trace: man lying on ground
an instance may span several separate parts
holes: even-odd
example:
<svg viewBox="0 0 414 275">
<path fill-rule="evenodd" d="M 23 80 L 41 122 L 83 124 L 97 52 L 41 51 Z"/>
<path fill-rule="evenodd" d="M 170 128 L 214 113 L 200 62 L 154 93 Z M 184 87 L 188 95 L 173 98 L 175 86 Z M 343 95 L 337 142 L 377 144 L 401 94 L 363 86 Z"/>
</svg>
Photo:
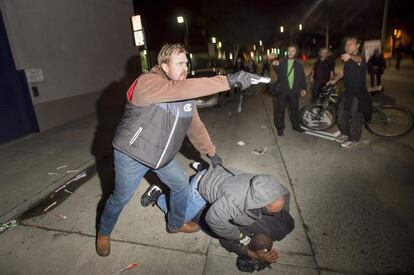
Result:
<svg viewBox="0 0 414 275">
<path fill-rule="evenodd" d="M 255 175 L 236 169 L 226 169 L 221 166 L 211 167 L 206 170 L 197 166 L 198 172 L 190 181 L 185 221 L 197 221 L 209 233 L 214 233 L 224 248 L 241 256 L 247 257 L 268 263 L 276 262 L 279 256 L 276 250 L 272 249 L 266 252 L 251 250 L 248 245 L 253 234 L 264 233 L 270 236 L 273 241 L 280 241 L 294 229 L 294 221 L 289 212 L 290 191 L 271 175 Z M 168 212 L 165 195 L 158 186 L 152 184 L 142 197 L 141 202 L 144 207 L 156 203 L 164 213 Z"/>
</svg>

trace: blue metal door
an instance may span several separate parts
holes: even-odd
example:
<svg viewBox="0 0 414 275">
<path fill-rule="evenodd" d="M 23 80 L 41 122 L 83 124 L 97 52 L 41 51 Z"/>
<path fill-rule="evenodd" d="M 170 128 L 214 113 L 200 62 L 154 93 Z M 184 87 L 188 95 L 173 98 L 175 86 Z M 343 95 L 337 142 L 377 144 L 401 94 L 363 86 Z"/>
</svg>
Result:
<svg viewBox="0 0 414 275">
<path fill-rule="evenodd" d="M 7 36 L 2 17 L 0 11 L 0 143 L 2 143 L 10 140 L 39 130 L 31 99 L 27 81 L 23 70 L 16 70 L 8 41 Z"/>
</svg>

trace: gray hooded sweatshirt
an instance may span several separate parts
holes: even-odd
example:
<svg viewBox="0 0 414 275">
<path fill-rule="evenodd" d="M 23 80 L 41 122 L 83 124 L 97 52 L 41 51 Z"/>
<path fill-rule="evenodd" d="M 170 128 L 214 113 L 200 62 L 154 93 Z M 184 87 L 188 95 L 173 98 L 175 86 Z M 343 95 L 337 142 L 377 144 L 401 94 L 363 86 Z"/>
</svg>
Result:
<svg viewBox="0 0 414 275">
<path fill-rule="evenodd" d="M 257 175 L 251 174 L 235 169 L 228 169 L 237 176 L 232 175 L 219 166 L 215 168 L 210 168 L 203 177 L 199 185 L 199 192 L 211 205 L 206 215 L 206 222 L 217 235 L 223 238 L 231 240 L 240 240 L 240 232 L 237 225 L 249 225 L 261 218 L 261 213 L 260 209 L 284 195 L 285 197 L 285 208 L 288 212 L 290 193 L 288 189 L 284 186 L 275 178 L 269 175 Z"/>
</svg>

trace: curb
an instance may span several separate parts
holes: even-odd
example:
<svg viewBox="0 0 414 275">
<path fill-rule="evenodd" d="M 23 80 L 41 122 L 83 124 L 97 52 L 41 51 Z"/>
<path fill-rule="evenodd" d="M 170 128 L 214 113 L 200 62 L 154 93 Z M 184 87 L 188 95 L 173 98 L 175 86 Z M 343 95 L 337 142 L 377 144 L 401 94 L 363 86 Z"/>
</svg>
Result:
<svg viewBox="0 0 414 275">
<path fill-rule="evenodd" d="M 2 216 L 1 224 L 15 220 L 19 223 L 20 221 L 43 214 L 59 205 L 63 202 L 79 187 L 86 182 L 96 174 L 96 167 L 94 159 L 90 159 L 79 167 L 77 168 L 79 172 L 68 175 L 50 185 L 23 202 Z M 0 234 L 4 232 L 5 230 L 0 233 Z"/>
</svg>

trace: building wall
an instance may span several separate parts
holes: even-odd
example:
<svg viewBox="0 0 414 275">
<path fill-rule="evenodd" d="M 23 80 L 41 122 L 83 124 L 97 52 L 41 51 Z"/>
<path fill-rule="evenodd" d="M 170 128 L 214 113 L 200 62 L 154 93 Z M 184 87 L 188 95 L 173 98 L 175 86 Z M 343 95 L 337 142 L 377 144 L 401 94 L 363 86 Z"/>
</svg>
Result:
<svg viewBox="0 0 414 275">
<path fill-rule="evenodd" d="M 25 0 L 0 0 L 0 7 L 17 69 L 41 68 L 45 78 L 43 82 L 31 84 L 39 88 L 39 96 L 31 95 L 41 131 L 47 129 L 94 112 L 94 105 L 101 92 L 111 83 L 120 79 L 125 75 L 125 67 L 129 58 L 138 54 L 133 42 L 130 19 L 133 14 L 133 7 L 132 0 Z"/>
</svg>

